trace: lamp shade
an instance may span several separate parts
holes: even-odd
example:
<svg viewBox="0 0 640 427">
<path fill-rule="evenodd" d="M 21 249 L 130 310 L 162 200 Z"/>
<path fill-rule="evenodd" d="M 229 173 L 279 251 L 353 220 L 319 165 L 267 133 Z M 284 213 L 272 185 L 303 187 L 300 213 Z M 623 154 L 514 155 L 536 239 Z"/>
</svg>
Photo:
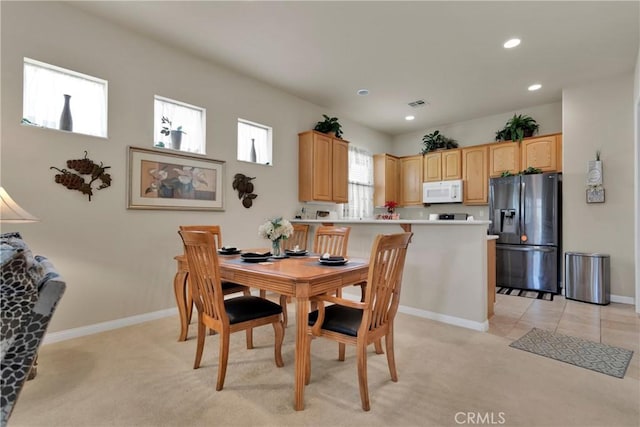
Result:
<svg viewBox="0 0 640 427">
<path fill-rule="evenodd" d="M 13 223 L 34 222 L 39 221 L 38 219 L 22 208 L 14 201 L 4 189 L 4 188 L 0 186 L 0 222 L 5 223 Z"/>
</svg>

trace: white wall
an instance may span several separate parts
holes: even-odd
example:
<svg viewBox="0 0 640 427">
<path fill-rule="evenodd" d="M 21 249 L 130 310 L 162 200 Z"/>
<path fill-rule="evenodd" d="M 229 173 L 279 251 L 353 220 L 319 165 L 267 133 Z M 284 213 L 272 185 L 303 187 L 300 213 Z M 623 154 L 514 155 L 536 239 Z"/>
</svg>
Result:
<svg viewBox="0 0 640 427">
<path fill-rule="evenodd" d="M 565 251 L 608 253 L 611 258 L 611 291 L 614 295 L 633 297 L 635 293 L 634 215 L 634 196 L 633 87 L 634 77 L 631 73 L 563 89 L 563 180 L 563 209 L 564 223 L 563 242 Z M 600 150 L 603 163 L 603 180 L 605 191 L 605 203 L 587 204 L 585 200 L 587 161 L 595 159 L 596 150 Z"/>
<path fill-rule="evenodd" d="M 275 215 L 293 216 L 299 206 L 297 198 L 297 133 L 310 129 L 328 111 L 268 86 L 177 51 L 101 20 L 62 3 L 37 2 L 1 2 L 1 107 L 1 184 L 25 209 L 40 218 L 41 222 L 4 227 L 2 231 L 19 230 L 35 253 L 48 256 L 67 281 L 68 287 L 48 332 L 53 332 L 175 307 L 172 284 L 175 267 L 173 256 L 182 251 L 177 231 L 179 224 L 221 224 L 225 243 L 258 246 L 267 244 L 257 236 L 258 225 Z M 151 147 L 153 142 L 153 98 L 156 94 L 207 108 L 207 157 L 226 161 L 225 212 L 145 211 L 126 209 L 127 174 L 126 167 L 127 145 Z M 22 113 L 22 64 L 24 56 L 109 80 L 109 139 L 104 139 L 20 125 Z M 85 149 L 91 159 L 109 166 L 113 181 L 111 187 L 97 192 L 90 203 L 84 195 L 54 183 L 50 166 L 63 167 L 68 159 L 81 158 Z M 236 162 L 236 123 L 238 116 L 274 127 L 274 167 L 269 167 Z M 373 152 L 390 151 L 390 137 L 341 118 L 346 139 Z M 253 176 L 258 197 L 251 209 L 243 208 L 231 187 L 231 179 L 236 172 Z"/>
<path fill-rule="evenodd" d="M 640 47 L 639 49 L 634 76 L 634 112 L 635 148 L 635 189 L 634 193 L 635 197 L 635 264 L 636 268 L 635 275 L 635 296 L 640 295 Z M 636 298 L 636 312 L 640 314 L 640 298 Z"/>
</svg>

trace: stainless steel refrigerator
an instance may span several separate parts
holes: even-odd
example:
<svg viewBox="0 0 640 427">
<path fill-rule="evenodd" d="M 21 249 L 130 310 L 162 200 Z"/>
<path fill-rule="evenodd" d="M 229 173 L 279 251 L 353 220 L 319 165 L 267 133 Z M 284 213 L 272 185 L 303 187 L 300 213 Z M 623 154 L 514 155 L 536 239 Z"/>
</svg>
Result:
<svg viewBox="0 0 640 427">
<path fill-rule="evenodd" d="M 542 173 L 544 174 L 523 175 L 495 178 L 490 179 L 489 207 L 491 224 L 488 233 L 499 236 L 496 246 L 496 285 L 506 287 L 559 293 L 561 288 L 561 211 L 562 175 L 558 173 Z"/>
</svg>

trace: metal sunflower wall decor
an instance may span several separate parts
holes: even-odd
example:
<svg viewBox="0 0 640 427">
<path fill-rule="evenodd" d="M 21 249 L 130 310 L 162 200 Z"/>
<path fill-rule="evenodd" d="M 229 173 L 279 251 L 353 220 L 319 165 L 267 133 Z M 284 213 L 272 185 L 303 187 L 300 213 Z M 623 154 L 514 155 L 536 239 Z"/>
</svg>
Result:
<svg viewBox="0 0 640 427">
<path fill-rule="evenodd" d="M 54 169 L 60 172 L 54 176 L 55 182 L 61 184 L 71 190 L 77 190 L 84 194 L 88 195 L 89 202 L 93 193 L 93 184 L 97 181 L 101 181 L 96 190 L 100 190 L 110 186 L 112 179 L 110 174 L 106 173 L 106 169 L 110 168 L 110 166 L 104 166 L 101 161 L 99 165 L 87 158 L 88 153 L 85 151 L 85 157 L 81 159 L 66 160 L 67 167 L 75 171 L 75 172 L 51 166 L 50 169 Z M 82 175 L 88 175 L 89 181 L 88 183 Z"/>
</svg>

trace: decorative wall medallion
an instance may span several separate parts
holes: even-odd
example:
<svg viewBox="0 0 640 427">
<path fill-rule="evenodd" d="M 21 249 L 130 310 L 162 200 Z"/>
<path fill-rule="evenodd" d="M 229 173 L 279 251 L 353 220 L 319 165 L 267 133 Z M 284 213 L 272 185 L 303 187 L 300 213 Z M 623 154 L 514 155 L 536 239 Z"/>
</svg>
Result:
<svg viewBox="0 0 640 427">
<path fill-rule="evenodd" d="M 251 181 L 256 178 L 254 177 L 251 178 L 239 173 L 234 175 L 234 180 L 232 185 L 233 189 L 238 191 L 238 198 L 242 200 L 242 203 L 245 208 L 249 208 L 253 205 L 253 201 L 258 195 L 253 193 L 254 189 L 254 185 Z"/>
<path fill-rule="evenodd" d="M 73 190 L 77 190 L 87 195 L 90 201 L 93 194 L 93 184 L 97 181 L 101 181 L 96 190 L 100 190 L 110 186 L 112 179 L 110 174 L 106 173 L 106 169 L 110 168 L 110 166 L 104 166 L 102 162 L 98 165 L 91 160 L 87 158 L 87 151 L 85 151 L 85 157 L 82 159 L 67 160 L 67 167 L 75 171 L 75 172 L 64 169 L 60 169 L 53 166 L 49 169 L 54 169 L 60 172 L 54 178 L 55 182 L 61 184 L 67 188 Z M 82 175 L 89 175 L 89 182 L 88 183 Z"/>
</svg>

